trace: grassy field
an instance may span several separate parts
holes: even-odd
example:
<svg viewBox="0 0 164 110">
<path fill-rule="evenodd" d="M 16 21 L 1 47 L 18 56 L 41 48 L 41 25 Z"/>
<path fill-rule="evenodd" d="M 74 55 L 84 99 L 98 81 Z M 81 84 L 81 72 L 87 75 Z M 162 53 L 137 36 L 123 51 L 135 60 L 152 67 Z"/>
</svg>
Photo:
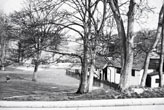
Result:
<svg viewBox="0 0 164 110">
<path fill-rule="evenodd" d="M 47 69 L 43 69 L 38 72 L 38 78 L 37 82 L 32 82 L 31 80 L 32 74 L 32 70 L 30 69 L 23 70 L 11 68 L 9 68 L 8 71 L 0 71 L 0 100 L 4 100 L 25 101 L 31 101 L 29 100 L 36 101 L 47 101 L 76 100 L 81 100 L 102 99 L 109 99 L 130 98 L 139 98 L 148 97 L 146 98 L 153 97 L 164 97 L 164 88 L 147 89 L 141 94 L 135 93 L 134 91 L 122 92 L 119 91 L 109 87 L 108 89 L 99 88 L 95 89 L 92 93 L 82 94 L 76 94 L 75 92 L 77 91 L 79 83 L 79 80 L 76 79 L 66 75 L 64 69 L 53 69 L 55 68 Z M 10 80 L 9 82 L 5 82 L 6 76 L 10 76 Z"/>
<path fill-rule="evenodd" d="M 40 70 L 38 73 L 37 82 L 33 82 L 31 81 L 32 75 L 32 71 L 30 68 L 29 71 L 28 71 L 13 69 L 9 71 L 0 71 L 0 99 L 3 100 L 68 100 L 66 96 L 67 96 L 67 93 L 71 93 L 74 94 L 78 88 L 79 82 L 78 80 L 71 77 L 65 75 L 65 70 L 61 69 L 48 69 Z M 11 79 L 6 84 L 6 76 L 9 76 Z"/>
</svg>

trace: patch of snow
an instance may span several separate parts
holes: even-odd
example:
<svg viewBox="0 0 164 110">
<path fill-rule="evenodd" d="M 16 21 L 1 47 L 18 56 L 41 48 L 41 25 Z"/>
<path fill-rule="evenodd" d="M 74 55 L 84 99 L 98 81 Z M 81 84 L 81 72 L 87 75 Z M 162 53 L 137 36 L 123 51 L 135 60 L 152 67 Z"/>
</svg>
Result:
<svg viewBox="0 0 164 110">
<path fill-rule="evenodd" d="M 144 92 L 144 89 L 140 88 L 134 88 L 132 89 L 135 93 L 140 94 Z"/>
<path fill-rule="evenodd" d="M 19 66 L 15 68 L 17 69 L 27 71 L 33 71 L 34 69 L 34 67 L 29 67 L 23 66 Z M 45 69 L 42 68 L 38 68 L 38 71 L 43 70 Z"/>
<path fill-rule="evenodd" d="M 54 89 L 58 87 L 50 87 Z"/>
</svg>

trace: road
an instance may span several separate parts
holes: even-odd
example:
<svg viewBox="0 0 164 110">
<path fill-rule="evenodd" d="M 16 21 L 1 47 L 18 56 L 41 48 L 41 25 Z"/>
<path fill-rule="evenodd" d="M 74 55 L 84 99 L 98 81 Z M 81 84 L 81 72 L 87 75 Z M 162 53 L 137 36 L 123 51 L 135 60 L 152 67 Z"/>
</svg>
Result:
<svg viewBox="0 0 164 110">
<path fill-rule="evenodd" d="M 0 110 L 164 110 L 164 105 L 159 105 L 161 106 L 157 105 L 159 106 L 132 106 L 128 107 L 130 106 L 126 106 L 112 107 L 93 107 L 79 108 L 0 108 Z"/>
<path fill-rule="evenodd" d="M 43 101 L 34 102 L 30 101 L 18 102 L 14 102 L 0 101 L 0 110 L 66 110 L 64 109 L 71 110 L 164 110 L 164 98 L 144 98 L 142 99 L 120 99 L 102 100 L 94 100 L 76 101 L 51 101 L 47 102 Z"/>
</svg>

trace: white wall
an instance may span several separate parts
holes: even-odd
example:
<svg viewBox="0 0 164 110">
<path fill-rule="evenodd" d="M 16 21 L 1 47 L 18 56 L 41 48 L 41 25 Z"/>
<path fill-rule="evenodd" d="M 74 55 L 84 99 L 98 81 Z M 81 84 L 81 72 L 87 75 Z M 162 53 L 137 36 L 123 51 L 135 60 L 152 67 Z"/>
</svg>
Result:
<svg viewBox="0 0 164 110">
<path fill-rule="evenodd" d="M 140 84 L 141 80 L 144 70 L 142 70 L 144 69 L 140 70 L 140 77 L 139 82 Z M 154 72 L 154 70 L 153 69 L 149 69 L 147 72 L 148 74 Z"/>
<path fill-rule="evenodd" d="M 119 84 L 120 80 L 120 74 L 118 73 L 116 73 L 116 68 L 112 67 L 108 67 L 107 72 L 107 77 L 109 82 L 113 82 L 114 83 Z"/>
<path fill-rule="evenodd" d="M 132 76 L 131 74 L 130 79 L 130 83 L 129 81 L 130 84 L 128 85 L 134 86 L 138 86 L 140 83 L 140 77 L 142 73 L 141 69 L 140 71 L 135 71 L 135 76 Z"/>
<path fill-rule="evenodd" d="M 156 83 L 156 79 L 159 79 L 159 75 L 154 75 L 156 76 L 152 76 L 151 79 L 151 87 L 159 87 L 159 83 Z"/>
<path fill-rule="evenodd" d="M 107 72 L 107 80 L 110 82 L 114 83 L 119 84 L 120 80 L 120 74 L 118 73 L 116 73 L 116 68 L 114 67 L 108 67 Z M 140 84 L 144 69 L 143 71 L 143 69 L 139 71 L 135 71 L 135 76 L 130 75 L 132 76 L 130 76 L 129 85 L 132 86 L 138 86 Z M 159 78 L 159 76 L 157 75 L 153 76 L 151 78 L 151 87 L 158 87 L 159 85 L 160 84 L 155 82 L 157 78 L 158 80 Z M 148 73 L 152 73 L 154 70 L 153 69 L 149 69 L 148 72 Z"/>
<path fill-rule="evenodd" d="M 141 80 L 144 70 L 142 69 L 140 73 L 140 81 L 138 82 L 141 82 Z M 154 72 L 154 70 L 153 69 L 149 69 L 147 72 L 148 74 Z"/>
<path fill-rule="evenodd" d="M 114 67 L 108 67 L 107 74 L 108 81 L 111 82 L 118 84 L 119 84 L 120 80 L 120 73 L 116 73 L 116 68 Z M 138 86 L 140 84 L 143 73 L 143 70 L 139 70 L 141 71 L 135 71 L 135 76 L 130 75 L 132 76 L 130 76 L 129 84 L 132 86 Z M 155 70 L 148 70 L 148 73 L 150 73 L 154 71 Z"/>
</svg>

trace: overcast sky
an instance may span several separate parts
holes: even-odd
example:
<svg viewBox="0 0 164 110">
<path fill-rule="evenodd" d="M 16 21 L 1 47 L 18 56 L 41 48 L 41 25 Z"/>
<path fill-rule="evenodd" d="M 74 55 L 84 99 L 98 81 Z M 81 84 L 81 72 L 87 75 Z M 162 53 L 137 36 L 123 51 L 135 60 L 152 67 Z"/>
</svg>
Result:
<svg viewBox="0 0 164 110">
<path fill-rule="evenodd" d="M 4 11 L 4 12 L 8 14 L 14 11 L 15 10 L 20 10 L 20 8 L 22 4 L 23 0 L 0 0 L 0 9 Z"/>
<path fill-rule="evenodd" d="M 14 10 L 18 10 L 16 11 L 20 10 L 21 7 L 24 0 L 0 0 L 0 10 L 2 10 L 6 13 L 8 14 L 13 12 Z M 148 28 L 155 29 L 157 26 L 158 17 L 158 13 L 151 13 L 150 15 L 149 13 L 149 18 L 146 19 L 147 23 L 140 24 L 140 26 L 136 26 L 135 28 L 137 31 L 143 28 Z M 148 4 L 154 7 L 156 7 L 155 11 L 158 12 L 159 12 L 160 8 L 161 8 L 162 2 L 164 0 L 149 0 L 147 1 L 151 4 Z"/>
</svg>

